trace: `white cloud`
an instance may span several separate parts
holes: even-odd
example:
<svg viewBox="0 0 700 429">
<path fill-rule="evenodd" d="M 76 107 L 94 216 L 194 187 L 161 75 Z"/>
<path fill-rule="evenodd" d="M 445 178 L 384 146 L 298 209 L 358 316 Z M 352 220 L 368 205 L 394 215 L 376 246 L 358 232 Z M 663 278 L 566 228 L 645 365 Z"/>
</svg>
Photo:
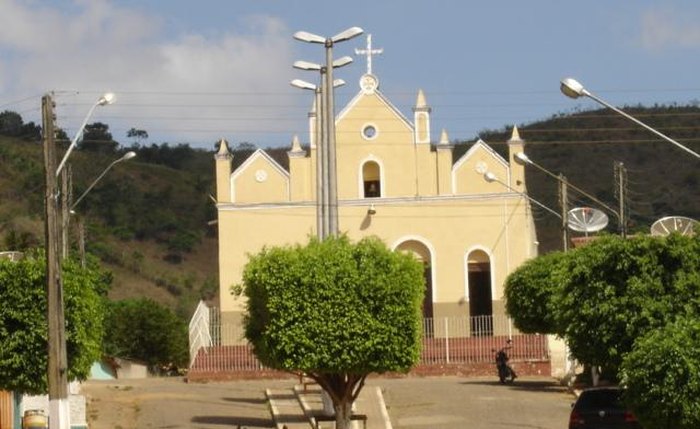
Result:
<svg viewBox="0 0 700 429">
<path fill-rule="evenodd" d="M 69 8 L 59 9 L 49 3 L 2 0 L 0 4 L 0 66 L 0 99 L 7 101 L 51 90 L 70 90 L 58 93 L 59 125 L 68 129 L 78 126 L 90 103 L 104 90 L 112 90 L 118 93 L 118 103 L 98 111 L 94 119 L 109 123 L 117 140 L 127 144 L 123 131 L 133 126 L 147 130 L 152 137 L 162 136 L 172 142 L 212 142 L 221 136 L 237 141 L 237 134 L 283 131 L 291 126 L 274 119 L 289 114 L 289 82 L 293 73 L 291 32 L 279 19 L 261 16 L 243 18 L 232 24 L 238 26 L 216 34 L 167 34 L 164 21 L 134 9 L 127 9 L 107 0 L 75 0 Z M 268 97 L 251 94 L 255 92 L 273 94 Z M 280 144 L 290 139 L 282 133 Z"/>
<path fill-rule="evenodd" d="M 657 51 L 666 48 L 696 48 L 700 47 L 700 28 L 698 25 L 698 15 L 691 13 L 681 14 L 672 9 L 652 8 L 643 13 L 641 19 L 641 41 L 643 46 L 650 50 Z"/>
</svg>

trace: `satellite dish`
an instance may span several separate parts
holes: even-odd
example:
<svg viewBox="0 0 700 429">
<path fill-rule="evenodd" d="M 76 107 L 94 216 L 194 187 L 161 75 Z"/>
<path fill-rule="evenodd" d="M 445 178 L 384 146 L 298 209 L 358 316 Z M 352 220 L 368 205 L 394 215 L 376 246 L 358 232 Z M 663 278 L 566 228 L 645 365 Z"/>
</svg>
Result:
<svg viewBox="0 0 700 429">
<path fill-rule="evenodd" d="M 567 226 L 572 230 L 586 233 L 599 231 L 605 228 L 608 224 L 608 216 L 600 210 L 594 208 L 584 207 L 571 209 L 568 213 Z"/>
<path fill-rule="evenodd" d="M 651 227 L 651 236 L 666 236 L 674 232 L 678 232 L 682 235 L 690 235 L 694 234 L 695 230 L 699 228 L 699 222 L 691 218 L 680 216 L 668 216 L 660 219 L 653 223 Z"/>
</svg>

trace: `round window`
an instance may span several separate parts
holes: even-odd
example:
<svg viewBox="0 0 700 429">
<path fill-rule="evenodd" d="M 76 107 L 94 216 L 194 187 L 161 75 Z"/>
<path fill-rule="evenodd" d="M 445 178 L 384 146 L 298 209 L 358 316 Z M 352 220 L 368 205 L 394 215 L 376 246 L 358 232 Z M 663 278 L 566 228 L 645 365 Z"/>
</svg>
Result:
<svg viewBox="0 0 700 429">
<path fill-rule="evenodd" d="M 364 127 L 362 132 L 363 136 L 367 139 L 371 139 L 375 138 L 377 134 L 377 130 L 375 126 L 371 125 L 368 125 Z"/>
</svg>

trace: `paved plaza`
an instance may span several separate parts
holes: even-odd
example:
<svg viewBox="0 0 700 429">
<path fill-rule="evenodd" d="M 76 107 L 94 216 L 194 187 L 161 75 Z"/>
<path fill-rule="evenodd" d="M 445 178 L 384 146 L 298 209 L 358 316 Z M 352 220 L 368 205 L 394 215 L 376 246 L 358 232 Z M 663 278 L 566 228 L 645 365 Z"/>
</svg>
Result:
<svg viewBox="0 0 700 429">
<path fill-rule="evenodd" d="M 469 429 L 525 428 L 558 429 L 566 426 L 573 396 L 549 378 L 519 378 L 514 385 L 500 385 L 494 377 L 468 378 L 452 376 L 438 377 L 371 378 L 364 389 L 380 389 L 393 428 Z M 298 379 L 241 381 L 201 383 L 186 383 L 182 378 L 151 378 L 139 380 L 89 381 L 84 384 L 83 391 L 88 401 L 88 419 L 91 429 L 193 428 L 202 429 L 221 429 L 225 427 L 256 429 L 275 427 L 265 394 L 266 389 L 292 389 Z"/>
</svg>

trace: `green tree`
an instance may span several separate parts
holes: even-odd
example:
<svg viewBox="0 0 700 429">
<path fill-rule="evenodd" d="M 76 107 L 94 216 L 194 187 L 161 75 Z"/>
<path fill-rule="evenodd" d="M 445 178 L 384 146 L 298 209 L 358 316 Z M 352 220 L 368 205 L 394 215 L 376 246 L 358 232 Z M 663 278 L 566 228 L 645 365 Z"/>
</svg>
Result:
<svg viewBox="0 0 700 429">
<path fill-rule="evenodd" d="M 556 321 L 557 308 L 556 303 L 561 287 L 561 268 L 566 259 L 566 253 L 554 252 L 530 260 L 511 273 L 506 279 L 505 288 L 506 309 L 508 314 L 512 317 L 517 328 L 521 331 L 527 333 L 560 334 Z"/>
<path fill-rule="evenodd" d="M 84 150 L 106 154 L 113 154 L 116 150 L 118 143 L 113 140 L 113 136 L 109 131 L 109 125 L 100 122 L 96 122 L 91 124 L 86 125 L 84 130 L 83 137 L 79 145 L 80 148 Z"/>
<path fill-rule="evenodd" d="M 0 260 L 0 347 L 0 388 L 28 394 L 47 393 L 47 338 L 48 332 L 46 318 L 47 311 L 45 258 L 42 252 L 29 252 L 21 261 Z M 63 273 L 66 331 L 66 342 L 68 358 L 68 380 L 84 379 L 88 376 L 92 363 L 101 356 L 102 337 L 103 333 L 104 296 L 109 280 L 105 273 L 93 268 L 85 269 L 73 261 L 69 260 L 63 264 Z"/>
<path fill-rule="evenodd" d="M 637 416 L 644 427 L 660 429 L 691 429 L 700 427 L 700 350 L 700 321 L 696 317 L 683 317 L 663 328 L 649 332 L 635 342 L 634 348 L 625 358 L 622 365 L 622 379 L 626 388 L 625 399 Z"/>
<path fill-rule="evenodd" d="M 146 130 L 138 129 L 132 127 L 132 128 L 127 131 L 127 137 L 129 138 L 133 138 L 134 140 L 134 145 L 139 146 L 139 143 L 144 140 L 147 140 L 149 136 L 147 131 Z"/>
<path fill-rule="evenodd" d="M 186 366 L 188 358 L 188 344 L 186 323 L 167 307 L 150 299 L 143 298 L 118 301 L 110 303 L 105 322 L 105 332 L 104 351 L 108 355 L 139 360 L 144 362 L 153 369 L 157 367 Z"/>
<path fill-rule="evenodd" d="M 558 301 L 557 322 L 563 328 L 563 332 L 573 355 L 581 362 L 609 370 L 612 374 L 616 374 L 626 353 L 631 352 L 634 341 L 648 332 L 662 327 L 679 315 L 688 314 L 700 315 L 700 236 L 687 237 L 674 234 L 665 238 L 642 236 L 625 239 L 614 236 L 602 237 L 583 247 L 567 253 L 562 277 L 564 281 Z"/>
<path fill-rule="evenodd" d="M 419 359 L 421 335 L 421 306 L 424 290 L 423 267 L 412 255 L 390 251 L 378 238 L 366 238 L 353 245 L 346 236 L 323 240 L 311 239 L 309 244 L 265 249 L 251 257 L 243 272 L 243 285 L 238 287 L 247 297 L 247 313 L 244 320 L 246 337 L 253 345 L 255 353 L 264 365 L 276 369 L 305 374 L 317 382 L 328 393 L 334 404 L 337 428 L 346 429 L 350 421 L 351 406 L 361 390 L 367 375 L 374 372 L 408 371 Z"/>
</svg>

